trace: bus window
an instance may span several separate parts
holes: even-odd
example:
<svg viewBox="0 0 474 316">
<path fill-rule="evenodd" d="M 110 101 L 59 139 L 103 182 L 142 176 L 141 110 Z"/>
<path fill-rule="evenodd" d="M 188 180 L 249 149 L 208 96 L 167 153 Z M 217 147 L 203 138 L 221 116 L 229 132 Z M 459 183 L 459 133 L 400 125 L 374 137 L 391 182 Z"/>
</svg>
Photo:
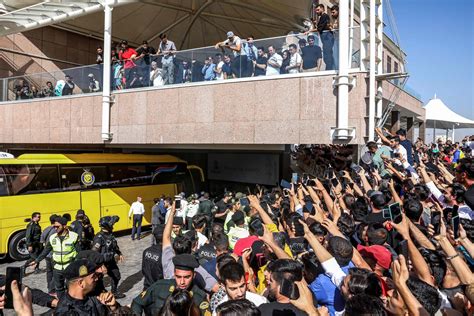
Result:
<svg viewBox="0 0 474 316">
<path fill-rule="evenodd" d="M 200 167 L 192 165 L 188 165 L 188 170 L 192 179 L 193 185 L 194 183 L 193 190 L 195 192 L 200 192 L 204 190 L 204 175 L 202 170 Z"/>
<path fill-rule="evenodd" d="M 55 191 L 59 189 L 59 184 L 57 166 L 53 165 L 49 166 L 33 165 L 9 165 L 1 167 L 2 171 L 0 174 L 0 195 L 9 195 L 28 194 Z"/>
<path fill-rule="evenodd" d="M 108 175 L 106 166 L 96 166 L 76 165 L 71 166 L 60 166 L 61 178 L 61 186 L 63 190 L 74 190 L 92 188 L 97 188 L 102 186 L 106 184 L 108 180 Z"/>
<path fill-rule="evenodd" d="M 149 174 L 151 174 L 151 184 L 173 184 L 182 182 L 185 178 L 187 173 L 186 166 L 185 164 L 177 163 L 171 163 L 169 164 L 156 164 L 147 166 Z"/>
<path fill-rule="evenodd" d="M 109 171 L 111 180 L 110 184 L 112 187 L 131 186 L 135 186 L 150 185 L 150 177 L 146 169 L 146 165 L 137 165 L 131 164 L 129 165 L 109 165 Z"/>
</svg>

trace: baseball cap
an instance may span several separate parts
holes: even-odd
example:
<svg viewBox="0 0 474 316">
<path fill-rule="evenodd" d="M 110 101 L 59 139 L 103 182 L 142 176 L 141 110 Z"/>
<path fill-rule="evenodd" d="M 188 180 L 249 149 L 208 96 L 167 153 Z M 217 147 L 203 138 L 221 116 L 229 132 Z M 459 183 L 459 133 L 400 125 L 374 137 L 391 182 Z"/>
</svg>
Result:
<svg viewBox="0 0 474 316">
<path fill-rule="evenodd" d="M 64 274 L 66 280 L 72 280 L 83 277 L 87 276 L 95 272 L 96 266 L 96 265 L 87 259 L 80 259 L 74 261 L 65 269 Z"/>
<path fill-rule="evenodd" d="M 365 246 L 358 244 L 357 249 L 363 257 L 367 257 L 372 258 L 375 260 L 378 265 L 385 269 L 389 269 L 392 261 L 392 256 L 389 250 L 385 247 L 380 245 Z"/>
<path fill-rule="evenodd" d="M 229 38 L 234 37 L 234 33 L 232 31 L 228 31 L 230 32 L 227 32 L 227 37 Z"/>
<path fill-rule="evenodd" d="M 256 236 L 248 236 L 250 237 L 241 238 L 237 241 L 234 247 L 233 253 L 237 255 L 240 256 L 241 256 L 244 249 L 251 248 L 254 242 L 259 240 L 260 239 Z"/>
<path fill-rule="evenodd" d="M 88 76 L 90 78 L 94 77 L 95 76 L 91 73 L 89 73 Z"/>
<path fill-rule="evenodd" d="M 100 265 L 104 264 L 105 259 L 99 252 L 92 250 L 84 250 L 77 253 L 76 260 L 81 259 L 86 259 L 92 263 L 95 264 L 96 268 L 102 266 Z"/>
</svg>

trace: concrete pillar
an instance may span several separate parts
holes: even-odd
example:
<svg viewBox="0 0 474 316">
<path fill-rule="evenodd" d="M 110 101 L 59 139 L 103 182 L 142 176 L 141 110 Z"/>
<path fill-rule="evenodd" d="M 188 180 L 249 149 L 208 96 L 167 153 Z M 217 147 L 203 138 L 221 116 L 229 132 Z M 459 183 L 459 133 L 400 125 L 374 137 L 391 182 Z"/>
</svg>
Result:
<svg viewBox="0 0 474 316">
<path fill-rule="evenodd" d="M 412 117 L 407 117 L 407 138 L 412 142 L 416 141 L 415 140 L 415 133 L 414 118 Z"/>
<path fill-rule="evenodd" d="M 390 130 L 392 134 L 396 133 L 400 128 L 400 112 L 398 111 L 392 111 L 391 114 L 391 126 Z"/>
<path fill-rule="evenodd" d="M 425 122 L 421 121 L 419 123 L 419 136 L 423 142 L 427 143 L 426 136 L 426 126 Z"/>
</svg>

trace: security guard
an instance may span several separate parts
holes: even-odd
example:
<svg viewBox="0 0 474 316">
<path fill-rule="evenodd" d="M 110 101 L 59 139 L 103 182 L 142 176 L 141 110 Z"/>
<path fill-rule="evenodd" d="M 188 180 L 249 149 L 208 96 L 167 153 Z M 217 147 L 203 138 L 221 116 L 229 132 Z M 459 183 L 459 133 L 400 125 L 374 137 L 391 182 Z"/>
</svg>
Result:
<svg viewBox="0 0 474 316">
<path fill-rule="evenodd" d="M 60 300 L 55 310 L 54 315 L 61 315 L 98 316 L 109 315 L 118 310 L 120 306 L 116 301 L 113 295 L 109 292 L 102 293 L 98 296 L 90 295 L 96 284 L 97 280 L 96 267 L 93 263 L 86 259 L 78 259 L 70 264 L 65 271 L 65 276 L 68 283 L 68 291 Z"/>
<path fill-rule="evenodd" d="M 94 230 L 84 210 L 79 209 L 76 214 L 76 220 L 72 222 L 70 226 L 72 231 L 76 232 L 79 236 L 79 246 L 80 250 L 87 250 L 91 249 L 92 245 L 92 241 L 94 237 Z"/>
<path fill-rule="evenodd" d="M 143 251 L 142 260 L 142 273 L 144 277 L 144 284 L 143 289 L 145 290 L 158 280 L 163 279 L 162 254 L 162 242 L 164 229 L 164 225 L 159 224 L 154 228 L 153 233 L 156 243 Z"/>
<path fill-rule="evenodd" d="M 203 291 L 193 283 L 194 275 L 195 277 L 194 269 L 200 265 L 197 260 L 192 254 L 180 254 L 172 258 L 175 269 L 174 274 L 174 279 L 167 279 L 159 280 L 152 285 L 133 300 L 131 308 L 135 314 L 140 315 L 144 312 L 147 315 L 158 315 L 167 298 L 176 288 L 181 289 L 185 289 L 189 291 L 193 298 L 194 303 L 198 306 L 202 316 L 210 316 L 209 303 L 205 292 Z"/>
<path fill-rule="evenodd" d="M 45 248 L 39 256 L 29 265 L 37 264 L 47 256 L 52 250 L 53 272 L 53 280 L 58 298 L 59 298 L 64 294 L 65 288 L 65 281 L 64 272 L 68 265 L 73 261 L 77 254 L 78 240 L 78 235 L 67 228 L 67 218 L 61 216 L 57 216 L 53 225 L 56 231 L 50 238 Z"/>
<path fill-rule="evenodd" d="M 107 273 L 110 277 L 112 281 L 111 284 L 111 290 L 116 298 L 122 298 L 126 296 L 118 291 L 118 284 L 121 277 L 119 269 L 116 262 L 115 255 L 118 255 L 118 261 L 123 262 L 123 257 L 116 239 L 112 233 L 114 224 L 119 220 L 119 216 L 106 216 L 99 219 L 99 224 L 101 231 L 94 237 L 92 250 L 99 252 L 104 256 L 104 264 L 107 269 Z"/>
<path fill-rule="evenodd" d="M 39 222 L 41 218 L 41 214 L 38 212 L 34 212 L 31 217 L 31 219 L 27 226 L 26 233 L 26 244 L 30 257 L 25 263 L 23 267 L 23 271 L 26 271 L 26 267 L 30 265 L 30 263 L 34 261 L 38 256 L 41 252 L 42 248 L 42 245 L 40 241 L 41 237 L 41 228 Z M 36 265 L 35 269 L 35 273 L 39 273 L 39 265 Z"/>
</svg>

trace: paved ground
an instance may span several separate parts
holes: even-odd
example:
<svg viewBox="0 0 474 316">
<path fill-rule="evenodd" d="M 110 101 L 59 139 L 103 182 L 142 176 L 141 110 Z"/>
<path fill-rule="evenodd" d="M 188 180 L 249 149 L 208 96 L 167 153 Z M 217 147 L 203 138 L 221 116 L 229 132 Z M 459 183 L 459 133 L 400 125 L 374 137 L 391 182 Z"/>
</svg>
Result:
<svg viewBox="0 0 474 316">
<path fill-rule="evenodd" d="M 121 279 L 119 285 L 119 290 L 127 296 L 119 300 L 120 304 L 125 305 L 130 304 L 134 297 L 141 293 L 143 285 L 143 277 L 141 273 L 141 262 L 143 250 L 151 245 L 151 236 L 147 231 L 146 237 L 140 240 L 132 241 L 128 235 L 118 238 L 119 246 L 125 258 L 124 262 L 118 264 L 121 274 Z M 27 275 L 23 280 L 24 284 L 32 288 L 36 288 L 47 292 L 46 276 L 44 260 L 40 265 L 41 273 L 37 274 L 31 274 L 31 268 L 27 270 Z M 0 274 L 5 274 L 6 266 L 21 266 L 24 262 L 13 262 L 10 260 L 2 260 L 0 263 Z M 49 309 L 34 305 L 34 312 L 36 316 L 41 314 L 50 315 Z M 16 315 L 11 311 L 6 311 L 5 315 Z M 109 285 L 108 276 L 105 280 L 107 288 Z"/>
</svg>

